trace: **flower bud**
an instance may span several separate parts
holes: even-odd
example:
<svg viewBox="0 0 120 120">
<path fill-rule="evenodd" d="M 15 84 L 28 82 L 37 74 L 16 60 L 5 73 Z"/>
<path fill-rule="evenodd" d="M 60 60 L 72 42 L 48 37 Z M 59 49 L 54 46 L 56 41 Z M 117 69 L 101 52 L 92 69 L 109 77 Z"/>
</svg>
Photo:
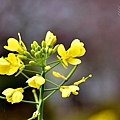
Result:
<svg viewBox="0 0 120 120">
<path fill-rule="evenodd" d="M 44 49 L 46 46 L 46 42 L 43 40 L 41 44 L 41 45 Z"/>
<path fill-rule="evenodd" d="M 51 67 L 50 66 L 46 66 L 45 69 L 46 71 L 47 69 L 47 71 L 51 69 Z"/>
<path fill-rule="evenodd" d="M 35 52 L 32 48 L 31 53 L 33 56 L 35 53 Z"/>
<path fill-rule="evenodd" d="M 29 61 L 30 66 L 31 65 L 35 65 L 37 63 L 34 61 Z"/>
<path fill-rule="evenodd" d="M 27 51 L 24 51 L 24 53 L 27 57 L 31 58 L 31 54 Z"/>
<path fill-rule="evenodd" d="M 18 57 L 22 60 L 26 60 L 28 58 L 26 56 L 22 55 L 18 55 Z"/>
<path fill-rule="evenodd" d="M 39 51 L 34 54 L 34 55 L 36 58 L 40 58 L 40 51 Z"/>
</svg>

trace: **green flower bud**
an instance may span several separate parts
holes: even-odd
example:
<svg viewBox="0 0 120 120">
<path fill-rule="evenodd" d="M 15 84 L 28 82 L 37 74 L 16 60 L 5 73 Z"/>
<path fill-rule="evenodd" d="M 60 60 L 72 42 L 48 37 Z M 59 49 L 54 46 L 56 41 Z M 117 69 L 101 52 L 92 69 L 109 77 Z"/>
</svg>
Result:
<svg viewBox="0 0 120 120">
<path fill-rule="evenodd" d="M 38 43 L 35 41 L 33 41 L 32 45 L 31 43 L 31 47 L 34 51 L 36 48 L 37 47 L 39 47 Z"/>
<path fill-rule="evenodd" d="M 27 51 L 24 51 L 24 53 L 27 57 L 31 58 L 31 54 Z"/>
<path fill-rule="evenodd" d="M 33 43 L 32 42 L 31 47 L 34 51 L 35 49 L 35 47 Z"/>
<path fill-rule="evenodd" d="M 46 46 L 46 42 L 43 40 L 41 44 L 41 45 L 44 49 Z"/>
<path fill-rule="evenodd" d="M 48 55 L 51 55 L 53 53 L 53 49 L 51 48 L 49 48 L 48 51 Z"/>
<path fill-rule="evenodd" d="M 22 60 L 26 60 L 28 58 L 26 56 L 22 55 L 18 55 L 18 57 Z"/>
<path fill-rule="evenodd" d="M 33 41 L 33 43 L 35 47 L 39 46 L 37 42 L 38 41 Z"/>
<path fill-rule="evenodd" d="M 35 52 L 32 48 L 31 53 L 33 56 L 35 53 Z"/>
<path fill-rule="evenodd" d="M 40 49 L 40 46 L 36 46 L 35 51 L 35 52 L 40 51 L 41 47 Z"/>
<path fill-rule="evenodd" d="M 34 54 L 34 55 L 36 58 L 40 58 L 40 51 L 39 51 Z"/>
<path fill-rule="evenodd" d="M 37 63 L 34 61 L 29 61 L 30 66 L 31 65 L 35 65 Z"/>
</svg>

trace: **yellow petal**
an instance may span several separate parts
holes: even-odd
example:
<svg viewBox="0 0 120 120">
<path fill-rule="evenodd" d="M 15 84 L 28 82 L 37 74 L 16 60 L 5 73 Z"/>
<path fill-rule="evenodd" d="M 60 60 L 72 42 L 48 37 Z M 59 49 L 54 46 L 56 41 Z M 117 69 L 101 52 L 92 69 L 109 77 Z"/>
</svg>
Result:
<svg viewBox="0 0 120 120">
<path fill-rule="evenodd" d="M 52 73 L 55 77 L 60 78 L 64 80 L 66 80 L 66 77 L 57 72 L 53 71 Z"/>
<path fill-rule="evenodd" d="M 13 88 L 8 88 L 6 89 L 1 93 L 6 96 L 11 96 L 13 94 L 14 90 Z"/>
<path fill-rule="evenodd" d="M 6 96 L 7 102 L 11 102 L 12 104 L 12 97 L 10 96 Z"/>
<path fill-rule="evenodd" d="M 24 92 L 24 89 L 22 88 L 16 88 L 15 91 L 18 91 L 22 93 Z"/>
<path fill-rule="evenodd" d="M 13 65 L 16 66 L 18 66 L 17 56 L 16 58 L 15 54 L 11 53 L 9 53 L 8 56 L 7 60 Z"/>
<path fill-rule="evenodd" d="M 10 51 L 15 51 L 21 54 L 25 53 L 23 52 L 27 50 L 27 49 L 25 45 L 22 41 L 21 38 L 20 33 L 18 33 L 19 41 L 19 42 L 14 38 L 9 38 L 8 41 L 8 46 L 4 46 L 4 48 Z"/>
<path fill-rule="evenodd" d="M 58 48 L 58 50 L 57 50 L 59 55 L 64 58 L 65 56 L 66 58 L 66 52 L 65 48 L 63 44 L 60 44 Z"/>
<path fill-rule="evenodd" d="M 68 89 L 63 89 L 62 93 L 62 97 L 65 98 L 69 97 L 71 93 L 72 92 Z"/>
<path fill-rule="evenodd" d="M 86 53 L 86 49 L 82 46 L 80 49 L 79 57 L 84 55 Z"/>
<path fill-rule="evenodd" d="M 81 63 L 81 60 L 76 58 L 70 58 L 67 60 L 69 64 L 76 65 Z"/>
<path fill-rule="evenodd" d="M 41 85 L 43 85 L 45 83 L 45 79 L 41 76 L 36 76 L 36 77 L 35 81 L 38 86 L 37 88 L 39 89 Z"/>
<path fill-rule="evenodd" d="M 27 49 L 21 38 L 21 36 L 19 32 L 18 34 L 19 40 L 19 44 L 22 48 L 25 52 Z"/>
<path fill-rule="evenodd" d="M 2 58 L 0 58 L 0 74 L 4 75 L 4 73 L 5 75 L 8 68 L 9 70 L 10 64 L 6 59 Z"/>
<path fill-rule="evenodd" d="M 78 92 L 77 92 L 79 89 L 79 87 L 74 85 L 70 85 L 72 86 L 69 86 L 70 91 L 75 95 L 78 95 Z"/>
<path fill-rule="evenodd" d="M 19 67 L 15 67 L 11 65 L 7 71 L 6 69 L 6 75 L 12 75 L 18 71 Z"/>
<path fill-rule="evenodd" d="M 29 86 L 35 88 L 36 87 L 35 82 L 35 80 L 36 76 L 34 76 L 30 78 L 25 82 L 28 83 Z"/>
<path fill-rule="evenodd" d="M 68 54 L 72 56 L 73 57 L 79 57 L 84 55 L 86 51 L 84 47 L 84 43 L 79 41 L 80 40 L 76 39 L 71 43 L 71 46 L 68 51 Z"/>
<path fill-rule="evenodd" d="M 2 57 L 1 59 L 0 57 L 0 65 L 6 66 L 11 64 L 7 61 L 7 60 Z"/>
<path fill-rule="evenodd" d="M 12 98 L 12 103 L 17 103 L 21 102 L 23 98 L 23 94 L 21 92 L 17 91 L 13 93 Z"/>
<path fill-rule="evenodd" d="M 4 46 L 5 49 L 12 51 L 17 51 L 19 47 L 19 45 L 18 41 L 14 38 L 9 38 L 8 41 L 8 46 Z"/>
</svg>

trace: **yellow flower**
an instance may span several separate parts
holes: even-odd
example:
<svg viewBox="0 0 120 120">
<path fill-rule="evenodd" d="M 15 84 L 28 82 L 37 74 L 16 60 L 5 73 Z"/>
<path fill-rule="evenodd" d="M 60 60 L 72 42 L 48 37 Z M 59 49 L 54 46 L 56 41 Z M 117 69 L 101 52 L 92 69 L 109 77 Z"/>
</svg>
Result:
<svg viewBox="0 0 120 120">
<path fill-rule="evenodd" d="M 79 57 L 84 55 L 86 51 L 84 47 L 84 44 L 77 39 L 76 39 L 71 43 L 71 47 L 66 51 L 64 45 L 62 44 L 60 44 L 58 48 L 58 52 L 59 56 L 57 56 L 59 60 L 61 60 L 62 65 L 66 68 L 67 68 L 68 64 L 75 65 L 82 63 L 81 62 L 81 60 L 75 57 Z"/>
<path fill-rule="evenodd" d="M 23 62 L 14 54 L 13 53 L 9 53 L 8 55 L 9 56 L 5 58 L 1 57 L 0 60 L 0 74 L 5 75 L 3 74 L 10 75 L 11 75 L 18 71 L 18 69 L 22 67 L 23 66 Z"/>
<path fill-rule="evenodd" d="M 75 95 L 78 95 L 78 92 L 77 92 L 79 89 L 79 87 L 74 85 L 69 85 L 71 86 L 61 86 L 60 88 L 60 92 L 62 92 L 62 97 L 65 98 L 69 97 L 71 93 Z"/>
<path fill-rule="evenodd" d="M 53 48 L 53 47 L 56 42 L 56 37 L 52 32 L 48 31 L 45 38 L 45 42 L 47 47 L 49 47 Z"/>
<path fill-rule="evenodd" d="M 64 80 L 68 79 L 67 78 L 59 73 L 54 71 L 52 72 L 55 77 L 60 78 Z"/>
<path fill-rule="evenodd" d="M 20 33 L 18 33 L 19 41 L 18 43 L 18 40 L 14 39 L 16 38 L 9 38 L 8 41 L 8 46 L 4 46 L 4 48 L 10 51 L 15 51 L 19 53 L 20 54 L 24 54 L 24 51 L 28 50 L 27 49 L 25 45 L 21 39 Z"/>
<path fill-rule="evenodd" d="M 24 92 L 23 88 L 19 88 L 15 89 L 11 88 L 8 88 L 6 89 L 1 93 L 6 96 L 7 101 L 13 103 L 11 104 L 16 103 L 17 103 L 21 102 L 23 98 L 23 94 L 22 93 Z"/>
<path fill-rule="evenodd" d="M 41 76 L 39 75 L 35 75 L 37 76 L 34 76 L 30 78 L 25 82 L 28 83 L 29 86 L 35 88 L 39 89 L 41 86 L 42 85 L 45 83 L 45 79 Z"/>
</svg>

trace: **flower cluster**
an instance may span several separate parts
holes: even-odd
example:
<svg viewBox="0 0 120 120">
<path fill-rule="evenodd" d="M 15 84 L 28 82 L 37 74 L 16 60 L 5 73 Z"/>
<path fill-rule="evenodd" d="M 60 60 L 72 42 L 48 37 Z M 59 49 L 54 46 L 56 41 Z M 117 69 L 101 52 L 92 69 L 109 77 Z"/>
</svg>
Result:
<svg viewBox="0 0 120 120">
<path fill-rule="evenodd" d="M 63 85 L 68 81 L 75 71 L 77 67 L 81 62 L 80 57 L 82 57 L 86 52 L 84 45 L 85 44 L 78 39 L 73 40 L 68 50 L 66 50 L 63 44 L 56 44 L 57 40 L 56 36 L 51 32 L 49 30 L 46 34 L 45 39 L 43 39 L 40 45 L 37 41 L 33 41 L 31 45 L 31 49 L 32 50 L 28 51 L 23 41 L 22 40 L 20 33 L 18 33 L 19 42 L 17 39 L 13 38 L 9 38 L 7 42 L 9 44 L 4 46 L 5 49 L 9 51 L 8 57 L 3 57 L 3 55 L 0 59 L 0 74 L 3 75 L 8 75 L 8 76 L 16 74 L 15 76 L 21 74 L 26 78 L 26 82 L 24 83 L 28 84 L 23 88 L 22 87 L 14 89 L 15 88 L 9 88 L 5 89 L 2 93 L 6 97 L 0 96 L 0 97 L 5 99 L 9 102 L 13 104 L 14 103 L 24 102 L 23 98 L 24 98 L 24 90 L 30 87 L 34 89 L 33 95 L 35 99 L 36 109 L 37 109 L 35 113 L 30 120 L 34 119 L 37 117 L 41 119 L 39 120 L 43 120 L 43 115 L 39 114 L 42 113 L 43 109 L 43 103 L 58 90 L 62 93 L 62 97 L 65 98 L 69 97 L 71 93 L 74 95 L 78 95 L 78 91 L 80 90 L 79 85 L 84 82 L 89 78 L 93 76 L 91 75 L 87 76 L 89 77 L 84 77 L 80 80 L 76 82 L 73 83 L 73 85 Z M 57 84 L 51 80 L 49 80 L 46 76 L 46 74 L 54 68 L 61 63 L 63 66 L 66 70 L 69 64 L 73 65 L 73 69 L 70 72 L 66 77 L 62 74 L 58 72 L 54 71 L 52 71 L 53 76 L 57 79 L 62 79 L 61 83 Z M 48 62 L 49 57 L 50 57 L 55 53 L 57 53 L 56 60 L 51 62 Z M 40 71 L 38 71 L 38 69 L 34 70 L 27 68 L 30 66 L 36 66 L 38 67 Z M 56 87 L 50 88 L 46 88 L 46 83 L 50 83 Z M 31 77 L 27 76 L 26 71 L 35 74 Z M 38 96 L 35 91 L 39 91 L 40 93 Z M 44 93 L 48 91 L 52 93 L 46 94 Z M 34 102 L 28 101 L 25 102 L 29 103 L 33 103 Z"/>
</svg>

